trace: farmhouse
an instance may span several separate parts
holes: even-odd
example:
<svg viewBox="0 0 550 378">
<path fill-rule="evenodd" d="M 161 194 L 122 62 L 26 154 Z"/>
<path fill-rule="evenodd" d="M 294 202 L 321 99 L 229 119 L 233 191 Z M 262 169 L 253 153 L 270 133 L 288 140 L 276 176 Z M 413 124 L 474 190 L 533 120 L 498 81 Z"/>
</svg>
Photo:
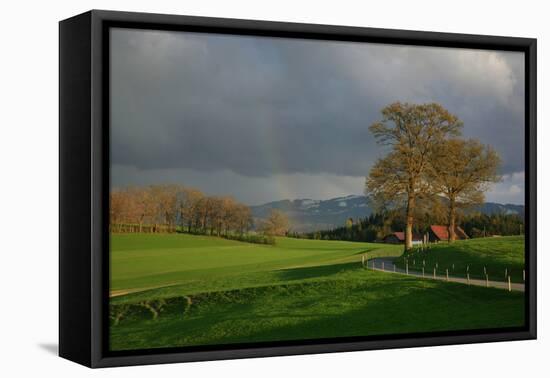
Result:
<svg viewBox="0 0 550 378">
<path fill-rule="evenodd" d="M 393 233 L 386 236 L 383 240 L 385 243 L 394 244 L 404 244 L 405 240 L 405 233 L 403 232 L 393 232 Z M 418 234 L 413 233 L 413 236 L 412 241 L 413 245 L 422 243 L 422 236 Z"/>
<path fill-rule="evenodd" d="M 429 241 L 432 242 L 444 241 L 448 241 L 449 239 L 448 227 L 443 225 L 431 225 L 429 231 Z M 456 226 L 455 229 L 456 240 L 460 240 L 469 239 L 468 235 L 458 226 Z"/>
</svg>

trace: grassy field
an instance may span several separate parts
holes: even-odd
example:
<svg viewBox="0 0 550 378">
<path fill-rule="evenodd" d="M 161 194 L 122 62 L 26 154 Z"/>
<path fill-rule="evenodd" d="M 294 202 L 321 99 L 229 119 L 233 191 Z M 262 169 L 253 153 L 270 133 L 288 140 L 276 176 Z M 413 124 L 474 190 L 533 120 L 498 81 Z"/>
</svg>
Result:
<svg viewBox="0 0 550 378">
<path fill-rule="evenodd" d="M 318 338 L 517 326 L 523 325 L 523 294 L 515 292 L 427 280 L 366 270 L 361 267 L 361 254 L 368 252 L 369 257 L 395 257 L 401 254 L 402 247 L 393 245 L 279 238 L 275 246 L 257 245 L 209 237 L 178 234 L 169 235 L 130 234 L 112 236 L 111 267 L 111 314 L 110 343 L 113 350 Z"/>
<path fill-rule="evenodd" d="M 468 265 L 470 277 L 485 279 L 484 267 L 490 280 L 501 281 L 506 281 L 505 273 L 510 274 L 512 282 L 523 283 L 523 273 L 525 257 L 524 236 L 509 236 L 458 241 L 451 244 L 445 242 L 433 245 L 430 249 L 424 252 L 417 251 L 406 256 L 410 269 L 421 270 L 424 260 L 426 272 L 430 275 L 436 265 L 439 274 L 444 274 L 447 268 L 450 275 L 465 277 Z M 405 257 L 395 259 L 396 265 L 402 268 L 405 264 Z"/>
<path fill-rule="evenodd" d="M 111 290 L 113 294 L 121 293 L 144 292 L 138 296 L 126 296 L 123 300 L 127 300 L 166 297 L 183 293 L 190 294 L 265 285 L 307 279 L 303 274 L 297 275 L 291 272 L 293 268 L 313 266 L 333 265 L 340 265 L 344 270 L 348 263 L 359 268 L 361 264 L 361 255 L 367 251 L 369 257 L 399 256 L 403 250 L 400 246 L 384 244 L 305 240 L 303 239 L 278 238 L 276 246 L 245 243 L 215 237 L 180 234 L 114 234 L 111 243 Z M 318 277 L 317 271 L 311 271 L 311 277 Z M 143 292 L 147 289 L 163 288 L 159 290 Z"/>
</svg>

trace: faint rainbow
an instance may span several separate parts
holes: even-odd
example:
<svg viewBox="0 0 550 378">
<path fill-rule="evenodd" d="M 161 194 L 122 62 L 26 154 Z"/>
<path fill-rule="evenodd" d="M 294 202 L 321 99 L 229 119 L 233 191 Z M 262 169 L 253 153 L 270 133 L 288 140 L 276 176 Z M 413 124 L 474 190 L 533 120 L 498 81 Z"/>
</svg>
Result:
<svg viewBox="0 0 550 378">
<path fill-rule="evenodd" d="M 267 114 L 265 125 L 266 125 L 263 135 L 263 151 L 265 152 L 265 156 L 273 172 L 277 173 L 277 179 L 276 183 L 277 187 L 277 192 L 281 199 L 292 199 L 293 195 L 289 188 L 290 188 L 290 183 L 287 177 L 288 176 L 282 172 L 287 172 L 286 168 L 287 168 L 285 160 L 282 153 L 283 149 L 280 141 L 274 128 L 281 126 L 278 124 L 274 124 L 273 120 L 279 117 L 272 117 L 272 111 L 270 110 Z"/>
</svg>

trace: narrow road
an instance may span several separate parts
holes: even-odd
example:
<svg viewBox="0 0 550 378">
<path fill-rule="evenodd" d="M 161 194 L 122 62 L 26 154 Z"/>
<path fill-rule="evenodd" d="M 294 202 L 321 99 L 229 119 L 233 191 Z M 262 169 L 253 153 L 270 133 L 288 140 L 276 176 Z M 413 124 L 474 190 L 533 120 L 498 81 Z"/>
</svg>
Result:
<svg viewBox="0 0 550 378">
<path fill-rule="evenodd" d="M 394 265 L 391 259 L 385 258 L 375 258 L 367 260 L 367 268 L 374 270 L 397 274 L 407 275 L 406 271 L 395 266 Z M 471 278 L 468 282 L 467 278 L 453 276 L 449 275 L 448 282 L 452 282 L 473 285 L 486 287 L 485 286 L 508 290 L 508 282 L 490 281 Z M 447 281 L 446 272 L 436 272 L 436 277 L 433 276 L 433 271 L 425 271 L 424 275 L 419 271 L 413 270 L 409 268 L 408 275 L 428 279 L 432 279 L 444 281 Z M 524 292 L 525 288 L 525 285 L 520 283 L 511 283 L 511 290 L 516 291 Z"/>
</svg>

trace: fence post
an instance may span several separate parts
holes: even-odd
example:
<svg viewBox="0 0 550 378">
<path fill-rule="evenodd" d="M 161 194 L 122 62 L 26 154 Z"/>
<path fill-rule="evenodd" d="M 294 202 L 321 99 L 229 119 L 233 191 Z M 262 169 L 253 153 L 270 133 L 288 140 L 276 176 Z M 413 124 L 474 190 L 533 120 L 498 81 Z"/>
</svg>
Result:
<svg viewBox="0 0 550 378">
<path fill-rule="evenodd" d="M 425 277 L 425 269 L 423 266 L 422 271 L 422 277 Z"/>
<path fill-rule="evenodd" d="M 488 276 L 486 273 L 486 287 L 489 287 L 489 283 Z"/>
<path fill-rule="evenodd" d="M 396 266 L 397 265 L 393 264 L 393 271 L 396 272 Z"/>
<path fill-rule="evenodd" d="M 406 273 L 408 276 L 408 262 L 406 262 Z"/>
<path fill-rule="evenodd" d="M 384 268 L 384 261 L 382 261 L 382 271 L 386 270 Z"/>
<path fill-rule="evenodd" d="M 508 277 L 508 289 L 510 293 L 511 291 L 511 279 L 509 275 Z"/>
<path fill-rule="evenodd" d="M 449 281 L 448 268 L 446 270 L 446 281 Z"/>
<path fill-rule="evenodd" d="M 366 256 L 362 255 L 362 266 L 365 267 L 365 257 Z"/>
<path fill-rule="evenodd" d="M 433 273 L 433 277 L 435 280 L 436 276 L 436 269 L 434 266 Z"/>
</svg>

